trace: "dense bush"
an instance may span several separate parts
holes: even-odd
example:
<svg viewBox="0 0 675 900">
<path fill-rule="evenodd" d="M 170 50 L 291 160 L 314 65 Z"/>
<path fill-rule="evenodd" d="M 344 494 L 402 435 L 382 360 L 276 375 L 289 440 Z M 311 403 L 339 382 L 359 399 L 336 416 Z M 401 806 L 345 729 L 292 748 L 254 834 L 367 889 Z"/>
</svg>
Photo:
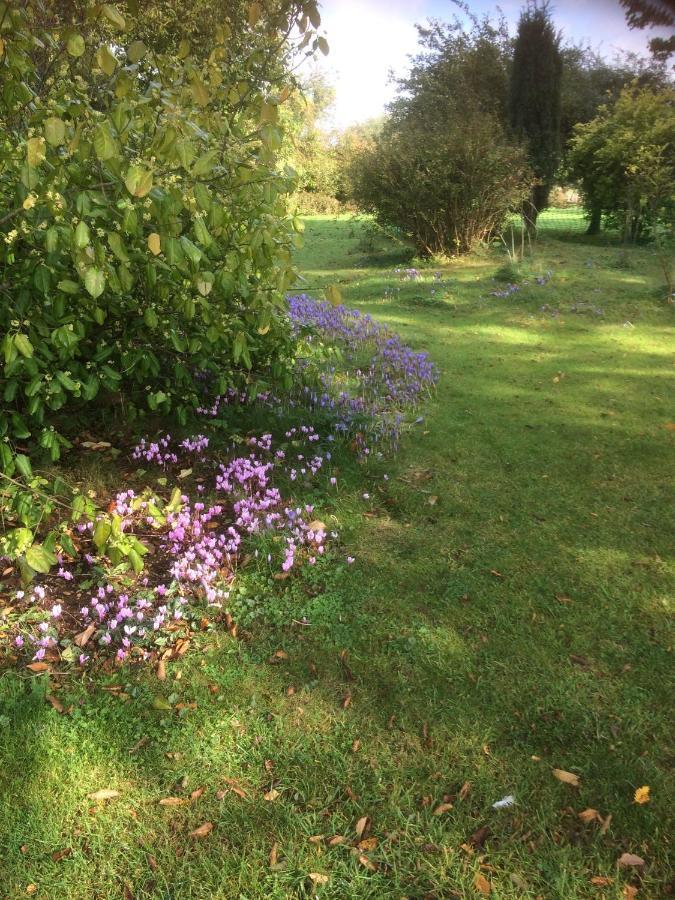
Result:
<svg viewBox="0 0 675 900">
<path fill-rule="evenodd" d="M 589 123 L 578 126 L 572 142 L 570 166 L 582 186 L 585 205 L 589 214 L 600 210 L 609 222 L 620 230 L 626 240 L 635 240 L 646 235 L 660 224 L 671 228 L 675 222 L 675 91 L 671 88 L 655 89 L 632 87 L 623 90 L 614 106 L 604 108 L 598 116 Z"/>
<path fill-rule="evenodd" d="M 510 210 L 521 203 L 527 193 L 529 179 L 523 150 L 509 138 L 503 123 L 506 113 L 509 46 L 508 33 L 485 22 L 475 22 L 470 34 L 460 27 L 434 25 L 430 30 L 420 32 L 425 50 L 417 59 L 408 77 L 400 83 L 400 93 L 381 132 L 354 156 L 349 179 L 355 201 L 364 209 L 373 213 L 381 224 L 399 227 L 412 238 L 421 254 L 458 253 L 470 250 L 477 242 L 489 240 L 502 226 Z"/>
<path fill-rule="evenodd" d="M 277 163 L 283 139 L 278 110 L 289 95 L 289 34 L 294 28 L 302 47 L 327 49 L 314 30 L 320 21 L 314 0 L 226 5 L 233 17 L 218 16 L 222 4 L 186 3 L 184 30 L 169 2 L 150 2 L 134 14 L 107 3 L 77 10 L 73 4 L 34 0 L 0 4 L 0 343 L 5 358 L 0 418 L 0 471 L 30 481 L 30 492 L 5 478 L 4 514 L 21 527 L 4 538 L 4 551 L 19 554 L 30 548 L 45 508 L 30 501 L 46 484 L 34 482 L 29 457 L 42 452 L 56 460 L 82 415 L 120 406 L 127 421 L 148 411 L 171 412 L 182 422 L 200 402 L 204 377 L 224 390 L 253 371 L 277 379 L 287 378 L 293 347 L 283 293 L 294 277 L 290 252 L 297 238 L 286 214 L 286 197 L 295 185 L 292 170 Z M 47 565 L 32 552 L 32 562 Z"/>
</svg>

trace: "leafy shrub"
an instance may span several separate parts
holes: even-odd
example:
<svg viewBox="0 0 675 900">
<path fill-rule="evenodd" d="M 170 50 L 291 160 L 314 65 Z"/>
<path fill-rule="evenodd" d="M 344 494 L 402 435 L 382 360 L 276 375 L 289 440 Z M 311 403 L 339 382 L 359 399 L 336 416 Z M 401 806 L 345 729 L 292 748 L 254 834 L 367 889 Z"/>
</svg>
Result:
<svg viewBox="0 0 675 900">
<path fill-rule="evenodd" d="M 528 182 L 526 158 L 521 148 L 509 140 L 496 120 L 481 113 L 462 115 L 454 112 L 442 118 L 430 129 L 412 120 L 403 120 L 387 127 L 370 150 L 366 150 L 355 160 L 352 173 L 354 196 L 361 208 L 372 213 L 380 224 L 399 228 L 409 235 L 422 255 L 467 252 L 483 241 L 488 241 L 502 229 L 510 210 L 519 205 L 527 194 Z"/>
<path fill-rule="evenodd" d="M 290 252 L 298 238 L 286 213 L 286 198 L 295 185 L 292 169 L 277 165 L 283 138 L 278 111 L 289 93 L 287 33 L 296 25 L 301 45 L 326 49 L 313 30 L 320 21 L 314 0 L 276 4 L 230 4 L 236 19 L 223 19 L 194 46 L 176 30 L 156 28 L 169 6 L 156 1 L 132 16 L 109 4 L 89 7 L 85 18 L 70 4 L 0 2 L 0 345 L 5 360 L 0 418 L 0 471 L 13 480 L 5 495 L 8 519 L 22 526 L 21 540 L 5 540 L 4 551 L 16 555 L 29 546 L 42 508 L 37 500 L 47 485 L 35 484 L 27 456 L 15 452 L 21 443 L 35 459 L 41 451 L 56 461 L 80 415 L 120 407 L 127 421 L 151 411 L 173 414 L 182 422 L 199 403 L 205 375 L 223 390 L 255 370 L 278 381 L 288 377 L 293 346 L 283 293 L 294 277 Z"/>
<path fill-rule="evenodd" d="M 596 210 L 604 215 L 609 224 L 619 229 L 626 240 L 635 240 L 652 233 L 661 223 L 671 227 L 675 221 L 675 92 L 672 87 L 659 90 L 632 86 L 623 90 L 614 106 L 604 108 L 598 116 L 589 123 L 578 126 L 572 142 L 570 165 L 582 188 L 585 206 L 590 216 Z"/>
</svg>

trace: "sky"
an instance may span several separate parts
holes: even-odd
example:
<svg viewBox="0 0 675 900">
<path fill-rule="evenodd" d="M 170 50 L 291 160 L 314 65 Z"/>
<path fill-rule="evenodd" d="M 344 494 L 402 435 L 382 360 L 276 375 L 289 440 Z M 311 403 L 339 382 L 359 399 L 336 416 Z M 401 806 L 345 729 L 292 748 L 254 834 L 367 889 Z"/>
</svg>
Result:
<svg viewBox="0 0 675 900">
<path fill-rule="evenodd" d="M 409 55 L 415 52 L 417 44 L 416 23 L 431 18 L 451 20 L 459 9 L 449 0 L 323 0 L 320 7 L 323 31 L 330 46 L 330 54 L 317 64 L 336 88 L 336 102 L 327 125 L 340 128 L 381 114 L 395 92 L 388 78 L 390 69 L 401 75 L 406 69 Z M 627 29 L 623 10 L 617 0 L 552 0 L 553 19 L 568 41 L 588 43 L 605 57 L 612 58 L 618 49 L 645 53 L 649 38 L 665 31 L 640 31 Z M 523 0 L 503 0 L 498 4 L 489 0 L 469 0 L 469 8 L 478 16 L 495 13 L 499 4 L 514 34 Z"/>
</svg>

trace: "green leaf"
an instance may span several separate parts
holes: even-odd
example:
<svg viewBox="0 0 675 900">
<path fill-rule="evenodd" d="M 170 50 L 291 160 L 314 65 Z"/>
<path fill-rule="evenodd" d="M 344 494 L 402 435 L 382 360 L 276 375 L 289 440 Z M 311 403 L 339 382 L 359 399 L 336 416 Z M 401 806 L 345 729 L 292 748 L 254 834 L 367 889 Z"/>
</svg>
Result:
<svg viewBox="0 0 675 900">
<path fill-rule="evenodd" d="M 14 334 L 14 343 L 20 354 L 26 358 L 30 358 L 33 356 L 34 350 L 28 336 L 22 333 Z"/>
<path fill-rule="evenodd" d="M 116 58 L 107 45 L 102 45 L 98 50 L 96 54 L 96 60 L 99 67 L 106 75 L 111 76 L 113 75 L 116 69 L 118 62 Z"/>
<path fill-rule="evenodd" d="M 75 245 L 78 249 L 82 249 L 90 243 L 90 233 L 88 225 L 84 221 L 80 221 L 77 226 L 75 232 L 74 241 Z"/>
<path fill-rule="evenodd" d="M 55 564 L 57 560 L 56 556 L 48 551 L 41 545 L 35 544 L 27 550 L 25 554 L 25 560 L 32 569 L 42 574 L 47 574 L 50 570 L 51 566 Z"/>
<path fill-rule="evenodd" d="M 108 243 L 113 254 L 122 262 L 128 262 L 129 258 L 123 241 L 118 233 L 114 231 L 108 232 Z"/>
<path fill-rule="evenodd" d="M 106 544 L 109 539 L 112 532 L 112 528 L 109 522 L 103 519 L 97 522 L 93 534 L 93 541 L 98 550 L 101 550 Z"/>
<path fill-rule="evenodd" d="M 102 14 L 107 18 L 109 22 L 119 30 L 124 31 L 126 27 L 126 22 L 123 16 L 115 6 L 111 4 L 104 4 L 101 9 Z"/>
<path fill-rule="evenodd" d="M 57 117 L 50 117 L 45 120 L 44 125 L 45 138 L 50 145 L 55 146 L 62 145 L 65 141 L 65 124 L 63 120 Z"/>
<path fill-rule="evenodd" d="M 58 282 L 57 287 L 59 290 L 65 293 L 74 295 L 80 293 L 80 288 L 79 284 L 71 280 L 66 279 Z"/>
<path fill-rule="evenodd" d="M 329 46 L 327 40 L 323 37 L 318 37 L 317 41 L 317 45 L 322 54 L 326 57 L 329 53 Z"/>
<path fill-rule="evenodd" d="M 125 178 L 125 184 L 129 193 L 136 197 L 140 198 L 146 196 L 152 188 L 153 182 L 152 172 L 138 165 L 131 165 Z"/>
<path fill-rule="evenodd" d="M 85 287 L 90 295 L 95 299 L 99 297 L 103 292 L 105 288 L 105 279 L 103 271 L 96 267 L 91 267 L 86 270 L 84 278 Z"/>
<path fill-rule="evenodd" d="M 16 454 L 15 458 L 15 463 L 18 470 L 23 477 L 28 479 L 32 478 L 33 474 L 30 459 L 24 454 Z"/>
<path fill-rule="evenodd" d="M 147 52 L 147 47 L 142 41 L 138 40 L 131 43 L 127 49 L 127 56 L 130 62 L 133 64 L 137 63 Z"/>
<path fill-rule="evenodd" d="M 79 57 L 83 55 L 85 51 L 85 43 L 83 37 L 77 33 L 70 33 L 66 41 L 66 48 L 69 54 L 74 57 Z"/>
<path fill-rule="evenodd" d="M 103 161 L 110 159 L 115 155 L 116 147 L 115 141 L 113 137 L 108 123 L 105 122 L 98 125 L 95 130 L 93 142 L 95 151 L 98 158 Z"/>
</svg>

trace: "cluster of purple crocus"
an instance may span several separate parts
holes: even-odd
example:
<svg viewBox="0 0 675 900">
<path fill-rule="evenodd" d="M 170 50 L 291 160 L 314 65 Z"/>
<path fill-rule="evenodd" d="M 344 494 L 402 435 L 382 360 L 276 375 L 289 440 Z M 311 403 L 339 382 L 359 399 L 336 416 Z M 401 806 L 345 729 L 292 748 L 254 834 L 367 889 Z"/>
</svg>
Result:
<svg viewBox="0 0 675 900">
<path fill-rule="evenodd" d="M 35 624 L 14 638 L 16 649 L 31 650 L 36 661 L 57 653 L 83 665 L 103 651 L 119 660 L 146 658 L 158 638 L 188 615 L 189 607 L 198 604 L 226 608 L 241 559 L 250 552 L 273 573 L 287 573 L 331 555 L 329 548 L 338 536 L 319 519 L 312 504 L 302 502 L 301 495 L 321 477 L 329 488 L 337 487 L 337 478 L 331 469 L 334 444 L 343 435 L 362 458 L 370 456 L 370 443 L 397 442 L 406 414 L 420 403 L 436 382 L 439 374 L 427 355 L 405 345 L 396 334 L 367 315 L 300 295 L 288 300 L 292 327 L 312 347 L 324 342 L 342 349 L 341 366 L 326 365 L 300 366 L 298 386 L 284 397 L 233 390 L 207 399 L 198 412 L 209 419 L 222 416 L 222 406 L 260 404 L 269 411 L 272 422 L 286 408 L 324 414 L 319 419 L 327 428 L 322 435 L 313 424 L 282 425 L 276 438 L 271 430 L 247 436 L 243 449 L 241 439 L 217 458 L 206 434 L 198 434 L 179 439 L 167 434 L 141 440 L 131 451 L 132 460 L 160 467 L 168 473 L 197 460 L 201 473 L 194 486 L 201 499 L 195 500 L 185 493 L 165 508 L 149 490 L 137 496 L 133 489 L 118 493 L 111 506 L 121 535 L 132 533 L 153 549 L 148 564 L 131 588 L 97 559 L 92 541 L 96 522 L 83 522 L 77 527 L 85 552 L 79 566 L 60 558 L 58 574 L 45 577 L 29 591 L 16 591 L 16 600 L 41 613 L 30 617 Z M 79 610 L 58 601 L 63 581 L 69 581 L 69 594 L 82 598 Z"/>
<path fill-rule="evenodd" d="M 301 294 L 289 299 L 290 316 L 295 331 L 303 336 L 308 343 L 322 343 L 341 348 L 342 358 L 340 367 L 325 365 L 313 384 L 304 383 L 299 394 L 300 400 L 311 409 L 330 412 L 334 419 L 333 429 L 339 435 L 348 436 L 354 440 L 361 456 L 369 456 L 372 444 L 396 450 L 407 413 L 413 410 L 428 396 L 438 379 L 438 370 L 426 352 L 417 352 L 405 344 L 397 334 L 355 309 L 332 305 Z"/>
</svg>

